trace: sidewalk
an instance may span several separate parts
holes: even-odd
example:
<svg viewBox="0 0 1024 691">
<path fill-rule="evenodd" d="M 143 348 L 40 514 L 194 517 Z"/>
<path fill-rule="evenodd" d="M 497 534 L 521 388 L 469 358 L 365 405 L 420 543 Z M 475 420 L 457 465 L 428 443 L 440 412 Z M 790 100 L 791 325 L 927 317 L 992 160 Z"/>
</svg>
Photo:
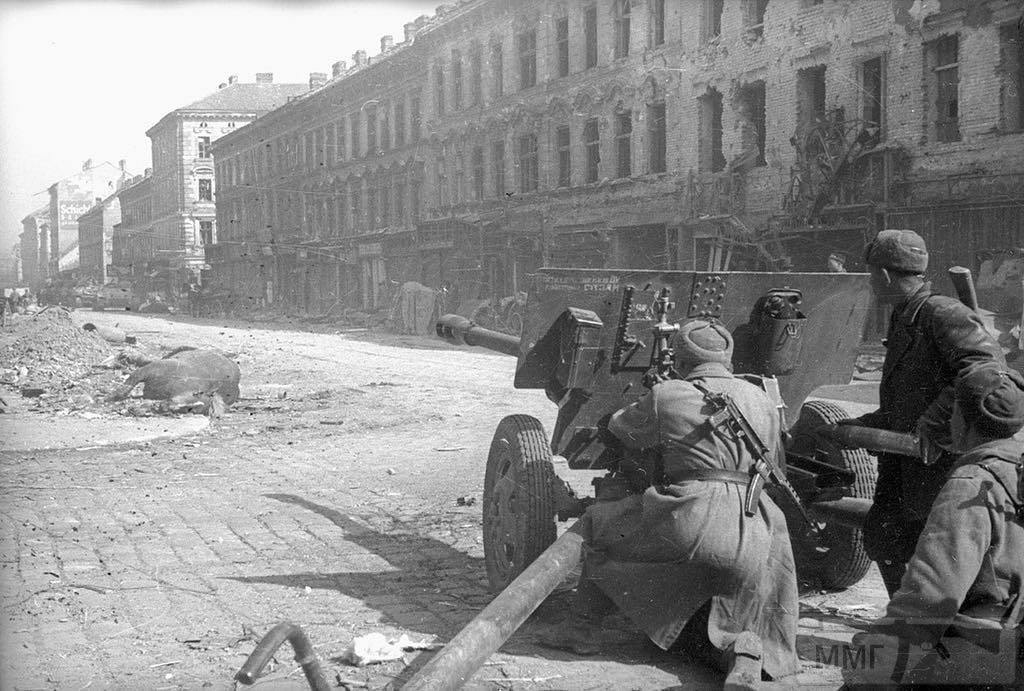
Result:
<svg viewBox="0 0 1024 691">
<path fill-rule="evenodd" d="M 209 417 L 197 415 L 170 417 L 135 418 L 115 416 L 57 416 L 27 413 L 0 414 L 0 451 L 24 452 L 28 451 L 105 446 L 142 442 L 193 434 L 209 427 Z"/>
</svg>

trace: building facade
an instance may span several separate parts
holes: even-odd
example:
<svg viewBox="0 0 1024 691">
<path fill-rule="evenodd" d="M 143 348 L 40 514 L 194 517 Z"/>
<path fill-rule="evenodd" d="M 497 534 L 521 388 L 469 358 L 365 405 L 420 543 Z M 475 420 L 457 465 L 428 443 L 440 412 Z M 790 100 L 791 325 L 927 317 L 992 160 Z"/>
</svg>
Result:
<svg viewBox="0 0 1024 691">
<path fill-rule="evenodd" d="M 138 276 L 146 272 L 148 259 L 154 256 L 154 243 L 152 223 L 153 214 L 152 199 L 152 169 L 146 168 L 144 175 L 138 175 L 127 181 L 117 193 L 121 211 L 121 221 L 114 226 L 113 234 L 111 263 L 120 275 L 129 276 Z"/>
<path fill-rule="evenodd" d="M 114 193 L 122 182 L 132 176 L 125 169 L 125 160 L 116 166 L 108 162 L 94 164 L 91 159 L 83 163 L 81 172 L 55 183 L 49 187 L 49 225 L 48 254 L 42 253 L 42 242 L 40 241 L 40 257 L 46 256 L 48 260 L 44 269 L 42 259 L 38 260 L 42 280 L 49 278 L 56 279 L 60 272 L 73 270 L 79 266 L 78 243 L 78 218 L 92 207 L 96 198 L 105 198 Z"/>
<path fill-rule="evenodd" d="M 828 255 L 839 250 L 855 269 L 866 237 L 885 225 L 918 228 L 930 242 L 937 271 L 991 245 L 1019 246 L 1024 237 L 1024 120 L 1020 6 L 1009 1 L 909 3 L 898 0 L 602 0 L 587 2 L 468 0 L 406 25 L 405 42 L 382 39 L 380 56 L 355 55 L 352 69 L 339 63 L 327 84 L 217 142 L 220 185 L 216 208 L 222 233 L 208 254 L 216 281 L 254 301 L 317 314 L 343 306 L 376 309 L 394 284 L 415 280 L 468 301 L 514 295 L 538 265 L 716 270 L 825 270 Z"/>
<path fill-rule="evenodd" d="M 117 191 L 103 199 L 97 198 L 94 205 L 77 219 L 78 232 L 79 278 L 95 282 L 101 285 L 106 284 L 111 274 L 114 234 L 115 225 L 121 222 L 121 206 Z"/>
<path fill-rule="evenodd" d="M 305 91 L 307 86 L 299 84 L 274 84 L 272 73 L 258 73 L 255 83 L 240 83 L 234 75 L 215 92 L 195 102 L 169 112 L 146 132 L 152 143 L 152 173 L 150 185 L 152 220 L 146 235 L 140 238 L 141 260 L 161 265 L 167 270 L 178 274 L 181 280 L 198 279 L 205 261 L 202 247 L 212 243 L 216 233 L 214 199 L 216 187 L 212 143 L 265 113 L 286 103 L 288 99 Z"/>
<path fill-rule="evenodd" d="M 49 219 L 50 207 L 47 203 L 22 219 L 22 231 L 19 235 L 19 241 L 21 261 L 21 280 L 25 285 L 36 288 L 40 285 L 42 279 L 45 275 L 45 268 L 49 254 Z"/>
</svg>

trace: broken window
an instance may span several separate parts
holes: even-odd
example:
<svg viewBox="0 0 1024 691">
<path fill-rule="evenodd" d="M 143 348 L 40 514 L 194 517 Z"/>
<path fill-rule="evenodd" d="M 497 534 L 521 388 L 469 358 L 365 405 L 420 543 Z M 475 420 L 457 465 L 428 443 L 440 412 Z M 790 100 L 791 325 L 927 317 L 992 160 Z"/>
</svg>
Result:
<svg viewBox="0 0 1024 691">
<path fill-rule="evenodd" d="M 617 178 L 626 178 L 631 176 L 631 145 L 632 123 L 632 112 L 628 110 L 616 114 L 616 132 L 615 137 L 617 160 Z"/>
<path fill-rule="evenodd" d="M 595 67 L 598 61 L 597 38 L 597 11 L 595 6 L 590 6 L 584 9 L 584 28 L 585 50 L 585 67 L 590 68 Z"/>
<path fill-rule="evenodd" d="M 517 35 L 517 42 L 520 72 L 520 89 L 524 89 L 532 87 L 536 85 L 536 30 L 528 30 Z"/>
<path fill-rule="evenodd" d="M 520 192 L 526 193 L 538 190 L 538 182 L 537 138 L 535 134 L 520 136 L 518 156 Z"/>
<path fill-rule="evenodd" d="M 600 149 L 599 130 L 597 118 L 590 118 L 585 122 L 584 131 L 584 143 L 586 151 L 586 183 L 596 182 L 599 178 Z"/>
<path fill-rule="evenodd" d="M 928 96 L 931 104 L 934 140 L 940 142 L 952 142 L 960 140 L 959 122 L 959 94 L 958 35 L 946 35 L 926 45 L 926 65 L 930 66 L 928 89 Z"/>
<path fill-rule="evenodd" d="M 558 157 L 558 187 L 569 187 L 571 183 L 571 162 L 570 139 L 570 129 L 568 125 L 557 126 L 555 134 L 556 146 Z"/>
<path fill-rule="evenodd" d="M 629 54 L 630 40 L 630 4 L 631 0 L 615 0 L 614 11 L 615 47 L 615 58 L 620 58 L 625 57 Z"/>
<path fill-rule="evenodd" d="M 483 147 L 474 147 L 472 158 L 473 198 L 478 201 L 483 199 L 484 195 L 484 152 Z"/>
<path fill-rule="evenodd" d="M 380 220 L 378 206 L 378 190 L 376 180 L 369 178 L 366 191 L 367 199 L 366 207 L 367 217 L 367 224 L 370 229 L 376 229 L 379 225 Z"/>
<path fill-rule="evenodd" d="M 564 77 L 569 75 L 569 34 L 568 30 L 569 26 L 567 17 L 561 17 L 555 21 L 555 34 L 557 73 L 559 77 Z"/>
<path fill-rule="evenodd" d="M 392 181 L 390 176 L 382 176 L 382 183 L 380 189 L 380 210 L 381 224 L 384 228 L 391 226 L 391 193 Z"/>
<path fill-rule="evenodd" d="M 758 38 L 763 36 L 764 32 L 764 27 L 765 15 L 768 4 L 768 0 L 744 0 L 744 29 L 748 38 Z"/>
<path fill-rule="evenodd" d="M 885 94 L 886 84 L 885 61 L 882 56 L 865 61 L 861 66 L 861 117 L 867 127 L 873 127 L 878 128 L 878 134 L 880 138 L 884 137 L 885 121 Z"/>
<path fill-rule="evenodd" d="M 1012 131 L 1024 129 L 1024 24 L 1016 23 L 1000 27 L 1000 91 L 1001 119 L 1000 128 L 1004 131 Z"/>
<path fill-rule="evenodd" d="M 435 68 L 435 110 L 437 115 L 442 116 L 445 114 L 445 81 L 442 67 L 439 63 Z"/>
<path fill-rule="evenodd" d="M 702 41 L 707 42 L 713 40 L 721 35 L 721 21 L 724 5 L 724 0 L 704 0 L 703 4 L 702 21 Z"/>
<path fill-rule="evenodd" d="M 741 144 L 742 150 L 740 157 L 745 161 L 750 160 L 756 166 L 766 166 L 765 152 L 766 140 L 766 117 L 765 82 L 759 80 L 742 86 L 738 92 L 738 113 L 741 119 Z"/>
<path fill-rule="evenodd" d="M 360 178 L 354 178 L 350 183 L 349 197 L 353 229 L 355 234 L 361 234 L 363 222 L 362 213 L 362 182 Z"/>
<path fill-rule="evenodd" d="M 372 155 L 376 153 L 378 149 L 377 132 L 377 109 L 376 105 L 366 106 L 366 149 L 367 155 Z"/>
<path fill-rule="evenodd" d="M 664 102 L 648 105 L 647 112 L 649 172 L 654 173 L 662 173 L 666 171 L 666 112 Z"/>
<path fill-rule="evenodd" d="M 500 98 L 503 94 L 503 52 L 501 43 L 494 43 L 491 48 L 491 67 L 493 83 L 493 98 Z"/>
<path fill-rule="evenodd" d="M 470 61 L 471 77 L 471 105 L 477 106 L 482 104 L 482 60 L 479 46 L 475 46 L 471 54 Z"/>
<path fill-rule="evenodd" d="M 652 0 L 651 5 L 651 42 L 652 46 L 658 46 L 664 44 L 665 40 L 665 0 Z"/>
<path fill-rule="evenodd" d="M 825 115 L 826 99 L 825 65 L 820 65 L 798 70 L 797 81 L 798 110 L 797 117 L 799 125 L 805 125 L 823 119 Z"/>
<path fill-rule="evenodd" d="M 492 143 L 492 162 L 494 187 L 495 195 L 500 198 L 504 196 L 506 184 L 505 181 L 505 144 L 504 140 L 497 140 Z"/>
<path fill-rule="evenodd" d="M 405 204 L 406 200 L 406 185 L 403 176 L 397 180 L 395 187 L 395 224 L 402 226 L 407 224 Z"/>
<path fill-rule="evenodd" d="M 212 201 L 212 179 L 208 178 L 200 178 L 198 181 L 198 199 L 201 201 Z"/>
<path fill-rule="evenodd" d="M 421 112 L 420 97 L 417 95 L 412 97 L 411 102 L 411 109 L 412 113 L 411 118 L 411 137 L 414 142 L 419 140 L 421 136 L 421 129 L 422 119 Z"/>
<path fill-rule="evenodd" d="M 456 50 L 452 52 L 452 65 L 451 69 L 452 77 L 453 101 L 453 109 L 457 110 L 462 108 L 463 88 L 461 53 Z"/>
<path fill-rule="evenodd" d="M 360 157 L 362 153 L 360 125 L 360 113 L 357 111 L 350 116 L 350 131 L 352 156 L 356 158 Z"/>
<path fill-rule="evenodd" d="M 396 148 L 405 145 L 405 103 L 399 100 L 394 107 L 394 144 Z"/>
<path fill-rule="evenodd" d="M 328 161 L 335 161 L 338 157 L 338 146 L 337 142 L 338 134 L 337 125 L 333 123 L 326 127 L 326 156 Z"/>
<path fill-rule="evenodd" d="M 722 148 L 722 94 L 715 89 L 710 88 L 707 93 L 699 98 L 699 119 L 700 135 L 698 141 L 698 168 L 700 172 L 709 172 L 714 173 L 722 171 L 725 167 L 725 160 Z"/>
</svg>

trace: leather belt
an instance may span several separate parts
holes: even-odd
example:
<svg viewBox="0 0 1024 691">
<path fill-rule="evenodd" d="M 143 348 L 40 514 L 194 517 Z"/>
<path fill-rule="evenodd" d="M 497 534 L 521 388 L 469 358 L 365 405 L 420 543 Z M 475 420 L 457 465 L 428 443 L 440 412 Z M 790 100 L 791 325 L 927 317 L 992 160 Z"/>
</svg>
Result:
<svg viewBox="0 0 1024 691">
<path fill-rule="evenodd" d="M 671 484 L 678 484 L 683 482 L 696 481 L 724 482 L 743 485 L 747 485 L 751 479 L 751 474 L 747 472 L 722 469 L 706 468 L 691 468 L 672 475 L 669 479 Z"/>
</svg>

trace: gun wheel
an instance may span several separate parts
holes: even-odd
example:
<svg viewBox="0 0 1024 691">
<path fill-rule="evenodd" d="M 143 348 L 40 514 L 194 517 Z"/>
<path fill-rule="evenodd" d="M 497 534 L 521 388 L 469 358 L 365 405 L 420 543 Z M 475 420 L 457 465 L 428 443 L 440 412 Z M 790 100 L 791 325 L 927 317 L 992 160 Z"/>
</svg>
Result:
<svg viewBox="0 0 1024 691">
<path fill-rule="evenodd" d="M 812 580 L 825 589 L 844 589 L 857 583 L 869 570 L 871 563 L 864 546 L 861 531 L 855 528 L 826 523 L 822 532 L 822 539 L 828 550 L 823 554 L 815 550 L 813 545 L 794 539 L 793 547 L 798 573 L 802 581 Z M 829 463 L 855 473 L 855 480 L 849 495 L 859 498 L 873 498 L 878 469 L 874 458 L 863 449 L 844 449 L 821 440 L 814 433 L 823 425 L 851 417 L 841 406 L 823 401 L 809 401 L 802 406 L 799 418 L 791 430 L 793 449 L 812 454 L 816 448 L 825 451 Z"/>
<path fill-rule="evenodd" d="M 513 580 L 556 539 L 554 473 L 548 438 L 541 423 L 531 416 L 513 415 L 505 418 L 499 423 L 491 444 L 486 467 L 483 497 L 483 540 L 486 569 L 491 589 L 498 593 Z"/>
</svg>

